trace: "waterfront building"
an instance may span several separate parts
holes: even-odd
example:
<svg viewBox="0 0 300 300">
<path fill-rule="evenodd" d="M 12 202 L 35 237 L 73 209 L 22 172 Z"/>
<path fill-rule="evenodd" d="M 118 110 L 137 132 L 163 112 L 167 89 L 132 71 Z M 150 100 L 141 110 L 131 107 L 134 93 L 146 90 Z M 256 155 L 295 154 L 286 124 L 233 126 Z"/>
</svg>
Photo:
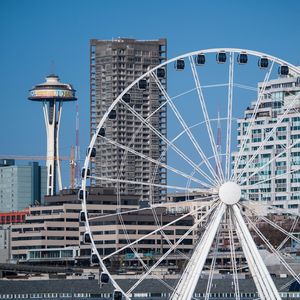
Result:
<svg viewBox="0 0 300 300">
<path fill-rule="evenodd" d="M 0 212 L 7 212 L 20 211 L 30 206 L 43 204 L 43 198 L 46 193 L 46 180 L 47 176 L 46 167 L 41 166 L 36 162 L 29 163 L 28 165 L 15 165 L 15 161 L 10 159 L 0 159 Z"/>
<path fill-rule="evenodd" d="M 262 100 L 255 117 L 255 122 L 248 137 L 242 158 L 234 172 L 236 177 L 242 173 L 241 182 L 245 181 L 242 187 L 242 192 L 247 199 L 269 203 L 280 208 L 299 213 L 300 196 L 299 192 L 300 188 L 300 143 L 290 147 L 294 143 L 300 138 L 300 83 L 299 79 L 291 75 L 268 81 L 263 91 L 263 83 L 258 83 L 258 90 L 262 95 Z M 235 164 L 241 146 L 246 138 L 247 129 L 250 125 L 250 121 L 254 111 L 256 100 L 245 110 L 243 118 L 238 119 L 238 151 L 233 155 Z M 265 142 L 261 150 L 251 164 L 247 163 L 260 147 L 261 143 L 264 141 L 275 125 L 277 121 L 282 120 L 275 133 L 269 140 Z M 274 158 L 274 157 L 282 152 L 284 153 L 253 176 L 250 175 L 259 168 L 263 166 Z"/>
<path fill-rule="evenodd" d="M 83 237 L 85 230 L 85 224 L 79 221 L 78 215 L 81 210 L 81 202 L 77 197 L 78 190 L 62 190 L 58 196 L 45 196 L 45 205 L 38 207 L 30 207 L 25 224 L 12 226 L 11 247 L 12 259 L 17 262 L 36 264 L 69 264 L 90 265 L 91 251 L 91 245 L 83 243 Z M 119 204 L 114 188 L 105 188 L 93 187 L 88 189 L 87 210 L 90 218 L 100 216 L 99 220 L 95 219 L 90 221 L 91 232 L 100 255 L 107 255 L 127 245 L 129 240 L 136 240 L 157 229 L 158 225 L 151 209 L 122 215 L 123 224 L 120 220 L 120 216 L 116 214 L 116 210 L 121 211 L 137 209 L 140 203 L 138 195 L 121 195 Z M 188 212 L 192 209 L 197 210 L 198 204 L 203 207 L 194 218 L 187 217 L 165 228 L 164 233 L 169 239 L 171 243 L 175 243 L 194 223 L 194 219 L 198 219 L 210 208 L 201 202 L 184 202 L 178 211 L 171 207 L 179 205 L 168 201 L 167 208 L 156 209 L 156 214 L 158 218 L 158 223 L 166 224 L 176 219 L 181 215 Z M 150 262 L 156 259 L 168 250 L 170 246 L 160 231 L 146 238 L 135 246 L 136 251 Z M 178 246 L 177 251 L 168 256 L 168 260 L 177 271 L 180 264 L 184 263 L 186 256 L 192 248 L 198 237 L 196 229 Z M 138 259 L 129 248 L 113 258 L 124 266 L 136 266 Z M 135 271 L 141 271 L 137 267 Z M 180 255 L 183 251 L 184 255 Z"/>
<path fill-rule="evenodd" d="M 97 280 L 51 280 L 0 280 L 0 300 L 13 299 L 59 299 L 63 300 L 70 299 L 84 300 L 89 299 L 99 300 L 112 299 L 112 294 L 114 289 L 111 284 L 105 285 L 100 287 Z M 172 292 L 167 286 L 175 287 L 177 280 L 171 279 L 164 279 L 166 285 L 153 279 L 146 279 L 132 292 L 131 299 L 136 300 L 144 300 L 148 299 L 157 300 L 165 300 L 169 299 Z M 232 278 L 213 279 L 209 300 L 235 300 L 236 298 L 234 287 L 232 283 Z M 274 278 L 274 283 L 280 290 L 280 297 L 285 300 L 290 299 L 300 299 L 299 284 L 298 286 L 289 278 Z M 239 281 L 240 300 L 251 300 L 258 299 L 258 295 L 254 283 L 251 279 L 243 279 Z M 204 300 L 206 295 L 207 279 L 200 279 L 197 285 L 193 296 L 197 299 Z M 128 278 L 130 279 L 119 279 L 118 282 L 124 290 L 129 290 L 137 279 Z"/>
<path fill-rule="evenodd" d="M 76 258 L 79 254 L 80 237 L 79 230 L 79 213 L 81 210 L 81 202 L 78 198 L 78 190 L 62 190 L 59 195 L 53 196 L 45 196 L 45 206 L 30 207 L 25 223 L 21 225 L 16 224 L 12 226 L 11 242 L 12 252 L 12 260 L 21 262 L 42 263 L 52 263 L 56 264 L 63 263 L 67 263 L 74 264 Z M 89 189 L 89 195 L 90 199 L 88 209 L 96 211 L 100 214 L 115 212 L 117 204 L 116 197 L 112 189 L 97 188 Z M 134 203 L 134 197 L 124 195 L 122 201 L 128 204 L 127 209 L 137 208 L 137 199 Z M 62 249 L 66 250 L 63 254 Z"/>
<path fill-rule="evenodd" d="M 139 40 L 124 38 L 109 40 L 98 40 L 94 39 L 90 41 L 90 126 L 91 134 L 94 133 L 98 124 L 111 104 L 126 87 L 152 67 L 153 67 L 167 60 L 167 39 L 151 40 Z M 166 184 L 167 173 L 165 168 L 161 168 L 153 175 L 156 166 L 149 161 L 130 153 L 124 158 L 124 152 L 99 137 L 96 142 L 97 155 L 92 164 L 92 175 L 115 178 L 119 175 L 121 180 L 131 180 L 147 182 L 154 176 L 153 182 L 157 184 Z M 105 124 L 105 136 L 121 144 L 128 145 L 134 134 L 138 134 L 129 147 L 149 157 L 166 163 L 166 156 L 160 158 L 164 148 L 159 138 L 146 127 L 139 129 L 141 124 L 124 105 L 118 104 L 115 109 L 117 121 L 108 119 Z M 136 86 L 131 89 L 131 93 L 126 101 L 145 119 L 160 106 L 164 98 L 155 83 L 150 83 L 141 90 Z M 121 194 L 138 194 L 142 200 L 150 200 L 150 186 L 129 184 L 120 182 L 119 185 Z M 162 134 L 166 136 L 166 105 L 149 119 L 150 124 Z M 154 187 L 151 191 L 154 201 L 165 200 L 166 188 Z M 93 180 L 97 185 L 115 187 L 115 183 L 98 180 Z M 165 89 L 167 83 L 165 74 L 161 81 Z"/>
</svg>

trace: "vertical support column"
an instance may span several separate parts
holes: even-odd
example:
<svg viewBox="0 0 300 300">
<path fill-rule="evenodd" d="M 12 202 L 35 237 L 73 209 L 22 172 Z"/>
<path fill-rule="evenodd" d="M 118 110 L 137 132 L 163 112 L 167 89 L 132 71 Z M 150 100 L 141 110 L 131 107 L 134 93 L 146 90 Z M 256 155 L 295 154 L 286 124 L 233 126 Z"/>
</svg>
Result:
<svg viewBox="0 0 300 300">
<path fill-rule="evenodd" d="M 223 216 L 226 209 L 226 205 L 222 202 L 217 208 L 209 224 L 200 241 L 196 247 L 193 254 L 186 267 L 171 297 L 172 300 L 187 300 L 192 299 L 194 292 L 195 288 L 197 284 L 203 269 L 206 260 L 210 250 Z"/>
<path fill-rule="evenodd" d="M 62 111 L 62 106 L 63 102 L 59 101 L 58 104 L 57 113 L 56 130 L 56 142 L 55 140 L 56 146 L 56 155 L 57 177 L 59 190 L 62 190 L 62 186 L 61 171 L 60 167 L 59 150 L 59 135 L 60 123 Z"/>
<path fill-rule="evenodd" d="M 43 101 L 43 109 L 46 129 L 47 137 L 47 160 L 46 164 L 47 168 L 47 195 L 55 195 L 56 189 L 56 147 L 55 142 L 56 144 L 56 103 L 55 99 L 50 101 Z"/>
</svg>

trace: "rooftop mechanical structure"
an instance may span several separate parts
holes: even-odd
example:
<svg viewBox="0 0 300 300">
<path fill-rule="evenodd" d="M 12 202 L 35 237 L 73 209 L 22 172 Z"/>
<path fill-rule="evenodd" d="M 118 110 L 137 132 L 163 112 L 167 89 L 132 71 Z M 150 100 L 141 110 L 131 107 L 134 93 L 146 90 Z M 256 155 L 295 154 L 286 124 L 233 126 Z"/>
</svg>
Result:
<svg viewBox="0 0 300 300">
<path fill-rule="evenodd" d="M 47 195 L 55 195 L 56 191 L 56 181 L 58 181 L 59 189 L 62 190 L 62 185 L 60 168 L 59 153 L 58 146 L 59 148 L 59 132 L 63 102 L 76 101 L 75 92 L 76 92 L 70 84 L 61 83 L 59 77 L 52 74 L 46 77 L 46 82 L 34 86 L 30 91 L 29 100 L 41 102 L 43 103 L 43 110 L 47 136 Z"/>
</svg>

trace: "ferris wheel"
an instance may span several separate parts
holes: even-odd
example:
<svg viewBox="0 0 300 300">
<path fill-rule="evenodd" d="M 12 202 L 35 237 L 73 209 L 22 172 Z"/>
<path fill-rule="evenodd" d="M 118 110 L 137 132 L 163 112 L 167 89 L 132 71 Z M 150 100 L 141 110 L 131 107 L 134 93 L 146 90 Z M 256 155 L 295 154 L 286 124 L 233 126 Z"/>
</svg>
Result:
<svg viewBox="0 0 300 300">
<path fill-rule="evenodd" d="M 166 299 L 197 299 L 195 292 L 198 281 L 204 274 L 208 277 L 205 299 L 209 299 L 214 276 L 217 271 L 227 273 L 233 278 L 235 299 L 241 299 L 238 272 L 248 272 L 252 277 L 260 299 L 281 299 L 280 287 L 276 286 L 259 250 L 263 246 L 286 268 L 292 279 L 300 283 L 299 275 L 290 265 L 285 252 L 291 243 L 300 243 L 299 238 L 293 233 L 299 222 L 297 187 L 300 170 L 297 161 L 300 139 L 296 126 L 300 125 L 300 69 L 277 57 L 255 51 L 231 48 L 219 48 L 190 52 L 168 60 L 152 68 L 131 83 L 105 110 L 89 145 L 82 173 L 82 185 L 78 195 L 83 204 L 79 220 L 85 223 L 84 243 L 90 245 L 92 263 L 100 264 L 100 284 L 111 283 L 114 287 L 113 299 L 131 299 L 139 286 L 150 277 L 168 288 Z M 89 185 L 91 181 L 116 189 L 116 211 L 97 213 L 89 202 Z M 109 170 L 110 166 L 104 162 L 105 174 L 101 173 L 101 163 L 95 165 L 94 160 L 108 151 L 103 145 L 119 160 L 117 170 Z M 272 244 L 266 233 L 258 224 L 266 224 L 284 236 L 276 245 Z M 138 188 L 145 193 L 136 202 L 126 206 L 123 193 L 134 193 Z M 267 213 L 286 215 L 291 221 L 290 228 L 278 225 Z M 120 273 L 127 274 L 136 273 L 136 280 L 128 287 L 124 287 L 119 283 Z M 113 129 L 129 121 L 132 130 L 115 136 Z M 144 166 L 149 175 L 146 179 L 138 176 Z M 221 252 L 227 257 L 223 263 L 218 262 Z M 164 278 L 175 278 L 173 285 Z"/>
</svg>

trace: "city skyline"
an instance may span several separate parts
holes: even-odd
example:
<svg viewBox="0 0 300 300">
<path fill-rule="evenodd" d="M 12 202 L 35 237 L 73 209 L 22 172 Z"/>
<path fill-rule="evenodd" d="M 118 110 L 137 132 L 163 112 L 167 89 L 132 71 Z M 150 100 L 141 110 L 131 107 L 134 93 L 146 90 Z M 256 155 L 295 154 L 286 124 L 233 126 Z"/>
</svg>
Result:
<svg viewBox="0 0 300 300">
<path fill-rule="evenodd" d="M 200 299 L 267 299 L 277 300 L 300 297 L 300 237 L 299 212 L 300 158 L 300 45 L 295 38 L 300 4 L 296 0 L 264 2 L 252 1 L 167 1 L 33 0 L 2 0 L 0 4 L 0 26 L 2 41 L 0 49 L 1 82 L 0 155 L 0 245 L 1 277 L 9 280 L 15 291 L 0 287 L 0 299 L 17 298 L 37 299 L 90 298 L 122 300 L 156 298 L 177 300 Z M 89 279 L 97 282 L 98 294 L 94 294 L 91 286 L 84 294 L 81 287 L 59 287 L 58 291 L 34 289 L 19 290 L 17 280 L 26 279 Z M 74 143 L 81 152 L 81 171 L 74 167 Z M 231 279 L 232 283 L 216 292 L 217 278 Z M 78 187 L 68 178 L 79 173 Z M 144 285 L 149 280 L 155 280 L 156 290 Z M 206 290 L 198 291 L 203 279 L 207 279 Z M 43 108 L 26 100 L 43 101 Z M 79 99 L 62 107 L 61 102 Z M 60 163 L 55 161 L 59 154 L 64 160 Z M 15 167 L 13 157 L 21 157 Z M 122 279 L 132 279 L 127 286 Z M 281 286 L 286 277 L 290 281 Z"/>
<path fill-rule="evenodd" d="M 155 39 L 165 36 L 168 40 L 169 58 L 185 52 L 202 48 L 234 46 L 262 51 L 275 55 L 295 64 L 299 64 L 300 45 L 291 42 L 297 27 L 297 9 L 300 5 L 295 1 L 289 1 L 290 5 L 279 2 L 254 3 L 248 0 L 241 6 L 238 1 L 233 1 L 217 9 L 214 4 L 204 1 L 200 3 L 194 1 L 184 4 L 180 1 L 172 1 L 173 6 L 155 1 L 149 6 L 136 1 L 126 2 L 117 1 L 106 3 L 91 0 L 87 6 L 79 1 L 48 2 L 38 1 L 2 1 L 0 5 L 2 46 L 0 50 L 1 57 L 2 107 L 0 139 L 0 154 L 46 156 L 46 138 L 41 107 L 32 104 L 27 101 L 28 91 L 35 84 L 51 73 L 57 73 L 62 80 L 73 84 L 78 96 L 80 120 L 80 137 L 81 155 L 83 159 L 90 138 L 89 129 L 89 39 L 108 39 L 122 37 L 141 39 Z M 74 104 L 64 109 L 61 130 L 62 139 L 60 150 L 62 156 L 69 156 L 71 145 L 75 145 L 75 123 L 76 109 Z M 68 186 L 69 182 L 68 177 L 69 169 L 67 161 L 63 166 L 63 186 Z M 125 20 L 120 28 L 119 22 L 113 22 L 114 18 L 118 20 Z M 11 126 L 6 125 L 14 118 Z M 255 23 L 251 22 L 255 15 Z M 234 14 L 235 18 L 227 17 Z M 53 15 L 57 21 L 53 22 Z M 114 9 L 117 3 L 118 9 Z M 22 148 L 18 147 L 21 142 Z"/>
</svg>

